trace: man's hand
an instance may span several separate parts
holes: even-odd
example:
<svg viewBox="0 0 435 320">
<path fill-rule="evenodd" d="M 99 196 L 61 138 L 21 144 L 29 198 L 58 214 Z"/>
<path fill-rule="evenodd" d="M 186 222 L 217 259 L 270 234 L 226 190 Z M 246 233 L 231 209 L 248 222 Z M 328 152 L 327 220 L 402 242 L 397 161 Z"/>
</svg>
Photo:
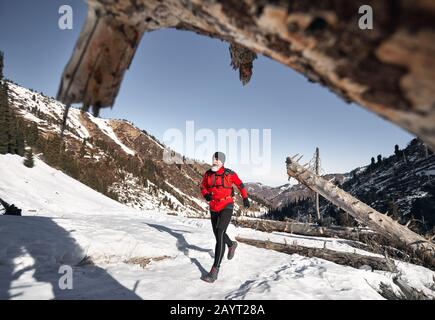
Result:
<svg viewBox="0 0 435 320">
<path fill-rule="evenodd" d="M 209 193 L 207 193 L 204 197 L 206 200 L 208 202 L 212 200 L 212 195 Z"/>
<path fill-rule="evenodd" d="M 245 208 L 249 208 L 250 207 L 250 203 L 248 198 L 244 198 L 243 200 L 243 204 Z"/>
</svg>

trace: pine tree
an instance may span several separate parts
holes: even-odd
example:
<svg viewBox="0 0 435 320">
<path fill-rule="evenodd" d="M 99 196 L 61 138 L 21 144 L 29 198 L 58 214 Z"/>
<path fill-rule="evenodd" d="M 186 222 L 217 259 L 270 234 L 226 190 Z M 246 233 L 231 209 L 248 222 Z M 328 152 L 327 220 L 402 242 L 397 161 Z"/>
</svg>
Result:
<svg viewBox="0 0 435 320">
<path fill-rule="evenodd" d="M 3 73 L 4 61 L 3 63 L 4 59 L 4 54 L 1 50 L 0 53 L 0 80 L 3 80 Z"/>
<path fill-rule="evenodd" d="M 81 145 L 79 153 L 79 157 L 82 158 L 85 156 L 86 152 L 86 138 L 84 138 Z"/>
<path fill-rule="evenodd" d="M 63 153 L 61 149 L 61 143 L 60 139 L 56 136 L 53 137 L 48 139 L 47 139 L 45 144 L 43 153 L 49 165 L 56 167 L 58 167 L 61 161 L 61 157 Z"/>
<path fill-rule="evenodd" d="M 398 145 L 396 143 L 394 152 L 396 157 L 399 158 L 400 156 L 400 150 Z"/>
<path fill-rule="evenodd" d="M 377 157 L 377 164 L 381 164 L 382 162 L 382 156 L 379 154 Z"/>
<path fill-rule="evenodd" d="M 25 126 L 24 121 L 20 118 L 16 118 L 15 124 L 16 128 L 15 127 L 16 137 L 15 135 L 16 143 L 16 147 L 15 154 L 22 156 L 26 155 L 25 154 L 25 138 L 24 130 Z"/>
<path fill-rule="evenodd" d="M 9 140 L 8 133 L 8 111 L 6 89 L 6 85 L 3 81 L 3 52 L 0 51 L 0 154 L 6 154 L 8 151 L 8 138 Z"/>
<path fill-rule="evenodd" d="M 16 119 L 15 115 L 12 111 L 9 106 L 7 106 L 9 115 L 6 125 L 8 129 L 7 149 L 7 153 L 15 154 L 17 149 L 17 138 L 16 140 L 17 132 Z"/>
<path fill-rule="evenodd" d="M 8 132 L 7 147 L 7 153 L 16 154 L 24 157 L 24 131 L 23 133 L 24 127 L 23 120 L 20 118 L 18 118 L 11 108 L 7 106 L 9 114 L 8 120 L 6 124 Z"/>
<path fill-rule="evenodd" d="M 25 151 L 25 157 L 24 164 L 26 167 L 33 168 L 34 166 L 33 152 L 31 147 L 27 147 Z"/>
<path fill-rule="evenodd" d="M 33 147 L 37 146 L 38 140 L 38 128 L 36 123 L 34 122 L 33 121 L 30 125 L 26 126 L 25 135 L 25 139 L 28 145 Z"/>
<path fill-rule="evenodd" d="M 396 220 L 399 219 L 399 209 L 397 205 L 394 201 L 394 200 L 390 198 L 387 203 L 388 210 L 388 214 L 394 219 Z"/>
<path fill-rule="evenodd" d="M 12 153 L 22 156 L 24 155 L 24 128 L 22 120 L 18 119 L 13 110 L 9 105 L 8 84 L 3 79 L 3 65 L 4 67 L 3 53 L 0 51 L 0 154 Z"/>
<path fill-rule="evenodd" d="M 374 157 L 371 157 L 371 162 L 369 166 L 367 168 L 366 172 L 367 174 L 373 172 L 376 166 L 375 159 Z"/>
<path fill-rule="evenodd" d="M 8 151 L 9 130 L 8 121 L 9 111 L 6 103 L 5 102 L 4 92 L 5 92 L 4 88 L 4 84 L 0 81 L 0 154 L 6 154 Z"/>
</svg>

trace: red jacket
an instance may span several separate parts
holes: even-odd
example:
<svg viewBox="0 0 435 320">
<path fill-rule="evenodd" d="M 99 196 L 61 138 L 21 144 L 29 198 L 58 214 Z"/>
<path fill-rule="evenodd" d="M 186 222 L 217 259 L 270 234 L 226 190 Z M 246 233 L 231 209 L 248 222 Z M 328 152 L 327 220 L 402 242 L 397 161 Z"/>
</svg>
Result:
<svg viewBox="0 0 435 320">
<path fill-rule="evenodd" d="M 204 174 L 203 179 L 201 185 L 201 192 L 204 197 L 207 194 L 211 194 L 212 198 L 210 202 L 210 210 L 218 212 L 225 208 L 229 204 L 234 202 L 233 198 L 234 194 L 233 188 L 233 184 L 235 184 L 239 190 L 244 200 L 248 195 L 243 183 L 235 172 L 226 168 L 222 167 L 217 171 L 215 172 L 210 169 Z"/>
</svg>

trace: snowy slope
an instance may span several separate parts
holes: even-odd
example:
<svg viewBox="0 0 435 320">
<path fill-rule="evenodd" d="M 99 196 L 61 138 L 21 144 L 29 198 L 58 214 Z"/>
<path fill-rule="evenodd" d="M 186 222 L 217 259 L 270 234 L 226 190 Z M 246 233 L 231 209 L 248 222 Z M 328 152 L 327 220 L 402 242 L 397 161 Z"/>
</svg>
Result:
<svg viewBox="0 0 435 320">
<path fill-rule="evenodd" d="M 202 273 L 210 269 L 213 259 L 214 239 L 209 220 L 166 215 L 156 211 L 139 211 L 123 205 L 104 196 L 36 159 L 36 165 L 32 169 L 22 166 L 23 159 L 15 155 L 0 155 L 0 198 L 23 209 L 23 217 L 0 216 L 0 299 L 26 299 L 30 298 L 41 299 L 61 298 L 88 299 L 98 298 L 119 299 L 383 299 L 377 291 L 381 281 L 397 289 L 391 280 L 391 274 L 386 272 L 360 270 L 335 264 L 321 259 L 285 254 L 240 244 L 233 260 L 224 260 L 218 281 L 212 285 L 199 280 Z M 354 251 L 344 240 L 311 238 L 278 233 L 268 234 L 249 229 L 239 228 L 230 225 L 228 232 L 231 238 L 237 235 L 248 238 L 268 239 L 316 247 L 327 241 L 327 248 L 345 251 Z M 429 289 L 435 273 L 422 267 L 401 263 L 398 268 L 403 271 L 405 279 L 415 287 L 429 295 L 435 296 L 434 292 Z M 59 277 L 59 267 L 64 264 L 72 265 L 73 271 L 73 290 L 60 290 L 58 285 Z M 135 263 L 152 257 L 159 258 L 143 267 Z"/>
<path fill-rule="evenodd" d="M 185 163 L 179 164 L 169 164 L 163 161 L 165 148 L 155 137 L 135 126 L 132 122 L 125 120 L 96 118 L 91 114 L 72 107 L 69 111 L 64 133 L 65 147 L 80 165 L 81 169 L 91 165 L 98 165 L 100 177 L 111 177 L 99 182 L 99 185 L 108 185 L 107 190 L 121 202 L 135 209 L 156 209 L 171 210 L 174 215 L 202 217 L 208 214 L 206 202 L 199 191 L 199 186 L 204 172 L 208 169 L 208 165 L 177 155 Z M 59 136 L 63 117 L 66 106 L 54 99 L 11 82 L 7 82 L 10 101 L 17 114 L 32 123 L 36 124 L 40 139 L 45 140 L 51 136 Z M 266 207 L 260 205 L 253 200 L 251 204 L 251 208 L 243 213 L 252 216 L 262 215 L 267 211 Z M 87 173 L 79 176 L 82 182 L 89 183 Z M 128 158 L 137 160 L 135 165 L 127 165 Z M 236 209 L 241 205 L 241 197 L 236 197 Z M 163 175 L 167 184 L 160 181 Z M 144 181 L 149 181 L 146 187 Z M 143 177 L 146 171 L 148 176 Z"/>
<path fill-rule="evenodd" d="M 135 152 L 123 144 L 116 135 L 113 131 L 112 127 L 110 125 L 110 120 L 108 119 L 103 119 L 90 116 L 91 121 L 95 123 L 99 128 L 102 132 L 108 136 L 120 146 L 127 154 L 131 155 L 135 155 Z"/>
<path fill-rule="evenodd" d="M 10 82 L 8 82 L 9 96 L 16 111 L 25 118 L 38 123 L 38 127 L 44 131 L 47 131 L 60 133 L 61 128 L 59 120 L 63 118 L 65 106 L 57 100 L 53 99 Z M 69 129 L 65 131 L 65 135 L 72 137 L 79 140 L 90 137 L 88 130 L 84 127 L 80 121 L 80 110 L 72 107 L 69 112 L 67 121 L 66 123 Z M 44 119 L 40 119 L 30 112 L 35 109 L 45 115 Z M 88 115 L 93 118 L 91 114 Z"/>
</svg>

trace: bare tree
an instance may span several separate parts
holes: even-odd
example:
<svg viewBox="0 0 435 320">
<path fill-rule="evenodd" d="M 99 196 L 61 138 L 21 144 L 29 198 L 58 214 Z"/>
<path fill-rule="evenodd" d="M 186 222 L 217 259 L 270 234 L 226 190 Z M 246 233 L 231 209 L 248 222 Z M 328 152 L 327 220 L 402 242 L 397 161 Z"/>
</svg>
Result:
<svg viewBox="0 0 435 320">
<path fill-rule="evenodd" d="M 310 171 L 307 166 L 303 166 L 294 160 L 296 156 L 290 158 L 289 156 L 286 161 L 287 165 L 287 171 L 288 175 L 296 179 L 331 202 L 351 215 L 356 219 L 366 225 L 373 230 L 383 235 L 389 239 L 394 243 L 402 243 L 412 248 L 416 251 L 422 251 L 433 258 L 435 255 L 435 245 L 429 240 L 415 233 L 406 226 L 400 224 L 388 216 L 377 211 L 354 197 L 350 194 L 341 189 L 331 182 L 326 180 Z"/>
</svg>

